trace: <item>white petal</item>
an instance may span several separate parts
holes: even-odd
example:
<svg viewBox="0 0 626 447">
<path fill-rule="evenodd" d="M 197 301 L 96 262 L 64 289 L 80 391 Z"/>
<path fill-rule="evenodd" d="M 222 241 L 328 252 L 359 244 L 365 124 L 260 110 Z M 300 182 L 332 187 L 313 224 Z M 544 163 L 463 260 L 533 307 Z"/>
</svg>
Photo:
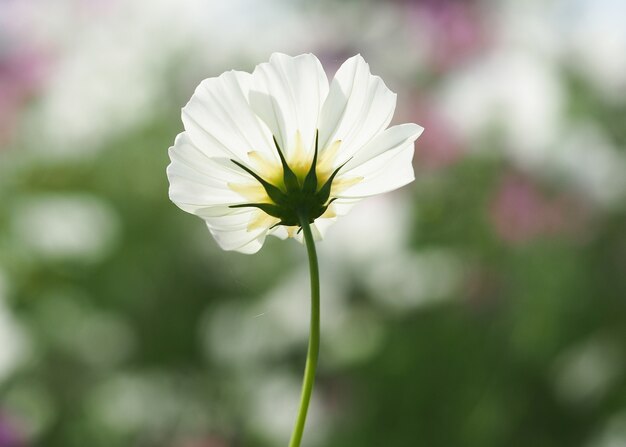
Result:
<svg viewBox="0 0 626 447">
<path fill-rule="evenodd" d="M 327 230 L 336 220 L 336 218 L 318 218 L 310 225 L 314 241 L 321 241 L 324 237 Z M 299 231 L 294 237 L 294 239 L 303 244 L 305 243 L 304 238 L 303 232 Z"/>
<path fill-rule="evenodd" d="M 281 225 L 274 228 L 267 233 L 284 240 L 288 238 L 288 233 L 285 227 Z"/>
<path fill-rule="evenodd" d="M 204 219 L 208 218 L 219 217 L 235 214 L 241 210 L 241 208 L 232 208 L 228 206 L 211 206 L 207 207 L 203 207 L 197 208 L 194 214 Z"/>
<path fill-rule="evenodd" d="M 243 171 L 228 159 L 208 156 L 197 147 L 191 140 L 188 132 L 183 132 L 176 136 L 174 146 L 170 147 L 168 152 L 173 165 L 180 165 L 196 171 L 208 177 L 212 183 L 217 186 L 221 185 L 224 186 L 229 182 L 248 181 L 253 177 Z"/>
<path fill-rule="evenodd" d="M 250 103 L 255 111 L 265 122 L 271 130 L 283 150 L 287 153 L 295 147 L 295 139 L 296 131 L 300 132 L 306 150 L 310 150 L 313 146 L 321 109 L 328 92 L 328 81 L 324 71 L 318 59 L 313 54 L 305 54 L 293 57 L 278 53 L 274 53 L 271 57 L 269 62 L 258 65 L 252 75 L 253 79 L 249 97 Z"/>
<path fill-rule="evenodd" d="M 262 151 L 266 153 L 274 153 L 273 144 L 270 132 L 252 110 L 247 100 L 252 76 L 246 72 L 228 71 L 218 77 L 206 79 L 197 87 L 192 97 L 182 111 L 182 118 L 185 128 L 194 144 L 203 152 L 210 156 L 230 158 L 244 160 L 247 153 L 251 151 Z"/>
<path fill-rule="evenodd" d="M 253 254 L 258 252 L 262 246 L 264 242 L 265 237 L 263 234 L 263 236 L 253 240 L 247 244 L 243 246 L 236 249 L 236 251 L 237 251 L 244 254 Z"/>
<path fill-rule="evenodd" d="M 253 220 L 256 210 L 255 208 L 244 208 L 240 208 L 234 209 L 234 212 L 220 216 L 213 216 L 209 214 L 198 213 L 200 217 L 204 218 L 206 222 L 212 230 L 219 231 L 230 232 L 242 230 L 247 230 L 250 223 Z M 253 239 L 252 235 L 249 239 Z"/>
<path fill-rule="evenodd" d="M 219 163 L 218 160 L 209 158 L 194 145 L 189 138 L 186 131 L 177 136 L 174 146 L 169 149 L 169 154 L 171 162 L 167 169 L 167 175 L 170 183 L 169 194 L 171 200 L 182 209 L 191 213 L 195 213 L 200 209 L 215 206 L 226 206 L 234 204 L 243 203 L 245 199 L 227 186 L 228 182 L 235 182 L 248 181 L 252 178 L 244 175 Z"/>
<path fill-rule="evenodd" d="M 237 251 L 246 254 L 253 254 L 259 251 L 262 246 L 263 245 L 266 233 L 262 233 L 253 239 L 248 240 L 249 234 L 244 232 L 220 232 L 212 230 L 209 226 L 209 230 L 221 248 L 227 251 Z"/>
<path fill-rule="evenodd" d="M 339 197 L 348 198 L 364 197 L 393 190 L 405 185 L 414 179 L 412 160 L 414 149 L 414 142 L 423 131 L 422 127 L 416 124 L 409 123 L 391 127 L 377 136 L 368 144 L 356 153 L 343 169 L 337 180 L 356 178 L 362 177 L 362 180 L 338 194 Z"/>
<path fill-rule="evenodd" d="M 390 151 L 398 150 L 403 147 L 408 143 L 412 143 L 420 136 L 424 129 L 421 126 L 411 123 L 394 126 L 389 128 L 375 137 L 366 145 L 355 153 L 353 157 L 340 172 L 351 177 L 350 171 L 355 168 L 384 153 Z"/>
<path fill-rule="evenodd" d="M 328 230 L 337 220 L 337 218 L 345 215 L 351 210 L 354 205 L 360 201 L 360 197 L 359 199 L 339 199 L 334 201 L 331 205 L 336 217 L 327 218 L 323 217 L 316 219 L 313 225 L 315 228 L 314 232 L 315 240 L 322 240 L 325 236 Z"/>
<path fill-rule="evenodd" d="M 358 167 L 350 171 L 350 175 L 362 176 L 363 180 L 356 184 L 339 193 L 337 197 L 352 199 L 366 197 L 391 191 L 401 187 L 409 183 L 414 180 L 414 173 L 412 165 L 412 160 L 414 153 L 414 146 L 413 141 L 409 141 L 398 149 L 388 151 L 372 159 Z"/>
<path fill-rule="evenodd" d="M 337 216 L 344 216 L 352 209 L 354 205 L 360 201 L 360 198 L 354 199 L 339 199 L 333 201 L 332 206 L 334 211 Z"/>
<path fill-rule="evenodd" d="M 234 250 L 246 253 L 254 253 L 261 247 L 268 230 L 267 228 L 257 228 L 248 232 L 248 226 L 252 220 L 254 215 L 254 209 L 246 209 L 229 215 L 217 217 L 208 217 L 205 219 L 207 226 L 221 248 L 225 250 Z"/>
<path fill-rule="evenodd" d="M 319 128 L 319 146 L 322 150 L 337 140 L 342 140 L 341 154 L 337 161 L 337 165 L 349 158 L 360 148 L 366 144 L 376 135 L 387 127 L 391 120 L 395 109 L 396 101 L 396 95 L 388 89 L 380 77 L 371 75 L 368 64 L 358 55 L 347 60 L 338 70 L 331 84 L 329 93 L 323 106 Z"/>
<path fill-rule="evenodd" d="M 315 220 L 314 226 L 317 232 L 317 236 L 316 240 L 321 240 L 324 238 L 327 231 L 329 227 L 333 225 L 336 221 L 336 218 L 320 218 Z"/>
</svg>

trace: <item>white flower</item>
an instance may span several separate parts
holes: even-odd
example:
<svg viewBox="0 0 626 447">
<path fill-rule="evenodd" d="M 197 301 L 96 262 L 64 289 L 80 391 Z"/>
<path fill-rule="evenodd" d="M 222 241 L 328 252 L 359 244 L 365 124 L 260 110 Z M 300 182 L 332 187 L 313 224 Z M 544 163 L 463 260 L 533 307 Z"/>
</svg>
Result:
<svg viewBox="0 0 626 447">
<path fill-rule="evenodd" d="M 379 77 L 371 75 L 368 65 L 360 55 L 350 58 L 340 67 L 330 85 L 318 59 L 312 53 L 293 57 L 273 53 L 269 62 L 258 65 L 252 74 L 233 70 L 203 81 L 182 111 L 182 118 L 185 128 L 169 151 L 171 162 L 167 170 L 170 186 L 170 198 L 180 208 L 204 219 L 210 231 L 223 249 L 251 253 L 259 250 L 268 233 L 279 237 L 298 236 L 299 221 L 305 213 L 318 240 L 338 215 L 344 214 L 360 199 L 399 188 L 414 180 L 412 164 L 414 142 L 424 129 L 416 124 L 404 124 L 387 128 L 394 113 L 396 97 Z"/>
</svg>

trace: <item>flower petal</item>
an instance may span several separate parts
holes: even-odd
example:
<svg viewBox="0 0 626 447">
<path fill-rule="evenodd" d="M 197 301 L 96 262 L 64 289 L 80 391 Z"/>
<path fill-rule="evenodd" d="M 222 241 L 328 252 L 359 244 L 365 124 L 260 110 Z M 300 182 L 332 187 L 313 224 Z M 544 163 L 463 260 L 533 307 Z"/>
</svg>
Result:
<svg viewBox="0 0 626 447">
<path fill-rule="evenodd" d="M 267 233 L 269 234 L 279 238 L 280 239 L 284 240 L 288 238 L 288 232 L 285 226 L 276 226 Z"/>
<path fill-rule="evenodd" d="M 313 231 L 315 240 L 322 240 L 325 236 L 328 230 L 337 220 L 337 218 L 346 215 L 351 210 L 354 205 L 360 201 L 360 197 L 359 199 L 340 199 L 333 201 L 329 208 L 331 208 L 334 215 L 333 217 L 327 217 L 323 216 L 315 220 L 314 224 L 312 224 L 312 231 Z M 303 242 L 303 238 L 299 238 L 300 242 Z"/>
<path fill-rule="evenodd" d="M 328 79 L 318 59 L 313 54 L 305 54 L 293 57 L 278 53 L 274 53 L 271 57 L 269 62 L 258 65 L 252 75 L 253 79 L 249 97 L 250 103 L 257 115 L 262 118 L 276 138 L 283 151 L 287 154 L 296 147 L 296 131 L 300 133 L 305 150 L 309 151 L 313 146 L 321 109 L 328 92 Z"/>
<path fill-rule="evenodd" d="M 329 93 L 323 106 L 319 128 L 319 146 L 321 150 L 328 148 L 335 140 L 342 140 L 340 155 L 337 159 L 336 166 L 341 164 L 367 143 L 376 135 L 387 127 L 391 120 L 395 109 L 396 101 L 396 95 L 388 89 L 380 77 L 371 75 L 368 65 L 360 55 L 356 55 L 345 62 L 338 70 L 331 84 Z"/>
<path fill-rule="evenodd" d="M 267 153 L 275 152 L 270 132 L 262 121 L 255 115 L 247 100 L 252 76 L 246 72 L 230 71 L 224 73 L 218 77 L 203 80 L 196 90 L 188 103 L 182 110 L 182 118 L 185 128 L 194 144 L 203 152 L 209 156 L 233 158 L 244 161 L 247 153 L 251 151 L 261 151 Z"/>
<path fill-rule="evenodd" d="M 169 149 L 169 154 L 171 162 L 167 169 L 167 175 L 170 183 L 169 194 L 171 200 L 182 209 L 188 212 L 196 214 L 199 209 L 216 206 L 227 206 L 233 204 L 243 203 L 245 199 L 227 186 L 228 182 L 236 182 L 249 181 L 250 177 L 245 176 L 234 169 L 229 169 L 214 158 L 209 158 L 192 143 L 187 132 L 183 132 L 177 136 L 174 146 Z"/>
<path fill-rule="evenodd" d="M 414 173 L 412 165 L 412 160 L 414 153 L 414 145 L 413 140 L 402 142 L 400 146 L 382 153 L 350 171 L 349 175 L 364 177 L 361 181 L 339 193 L 338 197 L 344 199 L 352 199 L 366 197 L 391 191 L 401 187 L 409 183 L 414 180 Z"/>
<path fill-rule="evenodd" d="M 332 203 L 333 210 L 338 217 L 344 216 L 352 209 L 354 205 L 360 201 L 360 198 L 354 199 L 349 199 L 339 198 Z"/>
<path fill-rule="evenodd" d="M 345 174 L 350 173 L 353 169 L 386 152 L 397 150 L 404 146 L 408 142 L 413 142 L 420 136 L 424 129 L 420 125 L 409 123 L 390 127 L 375 137 L 366 145 L 354 154 L 353 158 L 342 168 L 341 172 Z M 357 174 L 352 173 L 348 176 L 353 176 Z"/>
<path fill-rule="evenodd" d="M 265 235 L 262 235 L 264 236 L 258 238 L 251 241 L 245 245 L 235 250 L 237 251 L 244 254 L 254 254 L 258 252 L 264 243 Z"/>
<path fill-rule="evenodd" d="M 216 217 L 205 217 L 205 221 L 209 230 L 221 248 L 225 250 L 233 250 L 248 254 L 257 252 L 263 243 L 269 228 L 261 227 L 249 231 L 249 226 L 254 217 L 255 209 L 245 209 L 244 211 L 238 210 L 228 215 Z"/>
</svg>

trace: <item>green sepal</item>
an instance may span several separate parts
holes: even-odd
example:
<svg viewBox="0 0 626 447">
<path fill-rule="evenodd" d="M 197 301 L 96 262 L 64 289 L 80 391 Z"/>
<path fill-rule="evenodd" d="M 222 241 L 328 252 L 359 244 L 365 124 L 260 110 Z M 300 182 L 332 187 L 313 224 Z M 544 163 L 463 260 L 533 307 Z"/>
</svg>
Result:
<svg viewBox="0 0 626 447">
<path fill-rule="evenodd" d="M 337 174 L 352 158 L 352 157 L 346 161 L 335 170 L 328 179 L 325 183 L 320 189 L 317 194 L 318 200 L 319 198 L 320 203 L 326 203 L 330 195 L 332 184 L 332 182 Z"/>
<path fill-rule="evenodd" d="M 283 169 L 283 179 L 287 192 L 296 191 L 300 189 L 297 176 L 291 169 L 288 164 L 280 147 L 277 141 L 275 136 L 273 136 L 273 140 L 279 156 Z"/>
<path fill-rule="evenodd" d="M 261 177 L 252 170 L 246 166 L 239 162 L 231 159 L 232 162 L 251 175 L 262 185 L 270 198 L 276 203 L 281 203 L 285 198 L 285 194 L 277 187 L 268 182 Z"/>
<path fill-rule="evenodd" d="M 304 180 L 302 189 L 305 194 L 315 194 L 317 187 L 317 180 L 316 169 L 318 153 L 318 143 L 319 131 L 316 131 L 315 139 L 314 154 L 310 169 L 306 176 Z"/>
<path fill-rule="evenodd" d="M 260 209 L 269 215 L 274 217 L 281 218 L 282 213 L 280 207 L 276 205 L 272 204 L 264 203 L 249 203 L 251 204 L 246 204 L 230 205 L 229 208 L 237 208 L 254 207 Z"/>
<path fill-rule="evenodd" d="M 301 226 L 303 217 L 311 224 L 326 211 L 335 198 L 329 199 L 334 179 L 339 172 L 351 159 L 349 159 L 335 169 L 324 184 L 318 189 L 318 177 L 316 172 L 318 159 L 318 141 L 319 135 L 316 131 L 314 153 L 310 168 L 301 182 L 289 166 L 275 137 L 273 139 L 283 167 L 283 183 L 280 187 L 270 183 L 242 163 L 230 160 L 236 165 L 252 176 L 263 186 L 271 203 L 250 203 L 233 205 L 229 208 L 240 208 L 249 207 L 258 208 L 270 216 L 277 218 L 280 221 L 270 228 L 281 225 L 288 226 Z"/>
</svg>

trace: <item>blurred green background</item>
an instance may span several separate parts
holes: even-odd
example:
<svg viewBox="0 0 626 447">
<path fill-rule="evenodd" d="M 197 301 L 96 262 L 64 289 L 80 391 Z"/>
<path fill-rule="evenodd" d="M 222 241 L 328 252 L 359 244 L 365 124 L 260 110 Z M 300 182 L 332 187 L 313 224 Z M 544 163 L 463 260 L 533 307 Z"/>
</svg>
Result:
<svg viewBox="0 0 626 447">
<path fill-rule="evenodd" d="M 348 1 L 62 0 L 1 0 L 0 5 L 0 447 L 237 447 L 286 445 L 297 406 L 308 331 L 308 277 L 304 247 L 270 238 L 255 256 L 221 252 L 200 220 L 178 210 L 167 198 L 167 150 L 182 127 L 179 112 L 200 80 L 233 68 L 250 71 L 275 51 L 317 54 L 331 77 L 344 59 L 358 52 L 399 96 L 395 122 L 417 122 L 427 129 L 415 146 L 416 182 L 394 193 L 364 201 L 331 229 L 320 245 L 323 319 L 320 371 L 303 446 L 625 447 L 626 439 L 626 3 L 620 0 L 492 1 Z"/>
</svg>

